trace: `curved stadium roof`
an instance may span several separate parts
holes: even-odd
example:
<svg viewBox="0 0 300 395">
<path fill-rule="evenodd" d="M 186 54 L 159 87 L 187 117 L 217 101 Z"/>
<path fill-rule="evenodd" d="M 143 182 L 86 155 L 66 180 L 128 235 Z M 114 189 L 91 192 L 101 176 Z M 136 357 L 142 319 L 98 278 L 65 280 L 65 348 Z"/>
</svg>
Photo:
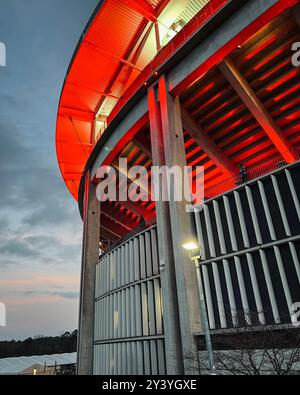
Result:
<svg viewBox="0 0 300 395">
<path fill-rule="evenodd" d="M 95 142 L 104 130 L 107 123 L 107 118 L 126 90 L 155 56 L 157 52 L 155 36 L 155 23 L 159 26 L 160 37 L 162 46 L 166 44 L 175 36 L 177 31 L 204 7 L 221 6 L 226 1 L 188 0 L 101 0 L 90 21 L 75 52 L 72 62 L 66 77 L 59 104 L 56 135 L 57 157 L 61 172 L 67 186 L 75 199 L 78 199 L 78 190 L 82 174 Z"/>
</svg>

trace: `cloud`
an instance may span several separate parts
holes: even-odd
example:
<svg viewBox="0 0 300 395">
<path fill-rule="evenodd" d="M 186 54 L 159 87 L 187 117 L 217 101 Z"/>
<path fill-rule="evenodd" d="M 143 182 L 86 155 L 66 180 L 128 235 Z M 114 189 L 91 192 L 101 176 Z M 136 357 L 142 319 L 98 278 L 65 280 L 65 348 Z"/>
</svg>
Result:
<svg viewBox="0 0 300 395">
<path fill-rule="evenodd" d="M 36 299 L 53 301 L 53 311 L 45 314 L 44 328 L 56 327 L 55 331 L 65 330 L 69 319 L 72 305 L 72 319 L 77 318 L 77 304 L 78 294 L 74 278 L 78 279 L 81 256 L 81 241 L 82 225 L 76 202 L 72 198 L 63 182 L 57 163 L 55 149 L 55 130 L 57 109 L 61 88 L 72 52 L 98 0 L 27 0 L 26 4 L 18 0 L 11 0 L 1 5 L 0 20 L 0 37 L 7 47 L 7 67 L 0 70 L 1 87 L 0 96 L 0 281 L 17 282 L 17 286 L 9 285 L 0 287 L 1 298 L 14 298 L 15 289 L 24 289 L 22 285 L 28 276 L 32 276 L 32 284 L 25 288 L 37 292 Z M 7 336 L 22 336 L 28 320 L 23 320 L 24 310 L 21 302 L 19 309 L 16 302 L 13 320 L 24 324 L 7 326 Z M 32 322 L 28 322 L 27 330 L 30 334 L 44 331 L 34 309 L 29 306 L 27 313 L 33 317 Z M 36 279 L 37 273 L 43 274 L 47 280 Z M 39 292 L 42 283 L 47 291 L 45 294 Z M 62 298 L 60 302 L 60 312 L 55 298 Z M 56 320 L 59 314 L 62 318 L 59 324 Z M 54 277 L 49 284 L 48 279 L 50 274 Z M 73 282 L 69 283 L 71 277 Z"/>
<path fill-rule="evenodd" d="M 12 239 L 5 241 L 0 241 L 0 255 L 7 255 L 11 257 L 28 258 L 32 259 L 40 257 L 41 255 L 39 250 L 35 248 L 29 246 L 27 242 L 25 240 L 21 240 L 17 238 L 12 238 Z"/>
<path fill-rule="evenodd" d="M 79 216 L 77 205 L 68 194 L 57 168 L 47 167 L 40 163 L 36 163 L 35 156 L 36 149 L 23 146 L 12 137 L 10 138 L 6 137 L 0 146 L 0 179 L 1 185 L 6 186 L 1 190 L 0 201 L 2 211 L 8 208 L 12 208 L 22 210 L 23 220 L 25 224 L 32 226 L 39 225 L 41 226 L 51 224 L 66 223 Z M 19 159 L 21 154 L 22 160 Z"/>
<path fill-rule="evenodd" d="M 73 291 L 75 292 L 65 291 L 41 291 L 31 290 L 29 291 L 25 291 L 24 294 L 29 296 L 36 295 L 42 295 L 46 296 L 59 297 L 63 299 L 73 300 L 77 300 L 79 297 L 79 292 Z"/>
</svg>

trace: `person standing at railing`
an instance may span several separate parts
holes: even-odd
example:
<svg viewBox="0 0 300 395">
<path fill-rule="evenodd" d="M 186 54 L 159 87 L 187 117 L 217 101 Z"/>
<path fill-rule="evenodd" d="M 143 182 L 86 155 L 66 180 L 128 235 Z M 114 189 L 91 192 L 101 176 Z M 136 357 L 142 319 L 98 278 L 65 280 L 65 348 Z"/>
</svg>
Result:
<svg viewBox="0 0 300 395">
<path fill-rule="evenodd" d="M 248 182 L 248 175 L 247 168 L 243 165 L 245 164 L 241 164 L 240 167 L 240 175 L 242 184 L 244 184 Z"/>
<path fill-rule="evenodd" d="M 141 229 L 145 229 L 146 227 L 146 221 L 144 217 L 142 215 L 140 218 L 139 225 Z"/>
</svg>

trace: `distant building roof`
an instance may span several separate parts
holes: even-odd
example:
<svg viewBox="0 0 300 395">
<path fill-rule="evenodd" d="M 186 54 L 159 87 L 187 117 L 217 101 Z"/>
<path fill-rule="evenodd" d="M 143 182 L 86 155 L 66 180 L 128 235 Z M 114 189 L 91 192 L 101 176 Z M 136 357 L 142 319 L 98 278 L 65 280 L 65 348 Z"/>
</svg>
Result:
<svg viewBox="0 0 300 395">
<path fill-rule="evenodd" d="M 0 375 L 17 375 L 21 373 L 27 369 L 34 366 L 34 365 L 52 367 L 56 365 L 61 366 L 67 365 L 76 364 L 76 353 L 72 353 L 68 354 L 59 354 L 40 356 L 23 357 L 13 358 L 0 359 Z"/>
</svg>

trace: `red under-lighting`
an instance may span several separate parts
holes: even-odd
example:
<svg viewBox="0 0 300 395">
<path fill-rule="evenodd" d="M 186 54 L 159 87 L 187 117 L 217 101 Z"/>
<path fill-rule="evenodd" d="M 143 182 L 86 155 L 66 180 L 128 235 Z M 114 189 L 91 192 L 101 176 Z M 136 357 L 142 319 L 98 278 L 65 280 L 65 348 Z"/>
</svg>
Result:
<svg viewBox="0 0 300 395">
<path fill-rule="evenodd" d="M 150 65 L 149 63 L 141 74 L 136 68 L 132 71 L 126 83 L 127 90 L 124 95 L 118 82 L 112 90 L 112 85 L 116 80 L 129 48 L 136 42 L 140 32 L 151 17 L 150 8 L 143 2 L 145 7 L 140 6 L 138 1 L 133 2 L 142 14 L 124 4 L 128 1 L 105 1 L 92 22 L 80 45 L 66 79 L 62 93 L 57 116 L 56 143 L 57 157 L 60 169 L 65 182 L 74 198 L 78 200 L 78 192 L 80 181 L 93 146 L 94 120 L 100 104 L 109 98 L 116 101 L 116 105 L 109 117 L 108 122 L 112 120 L 117 113 L 132 96 L 136 90 L 157 73 L 161 64 L 194 32 L 212 15 L 209 7 L 215 11 L 225 4 L 225 0 L 213 0 L 197 18 L 188 27 L 187 31 L 190 35 L 184 36 L 184 31 L 176 36 L 173 43 L 173 47 L 166 45 Z M 264 14 L 229 42 L 176 87 L 171 87 L 174 93 L 178 94 L 210 70 L 224 58 L 253 35 L 257 31 L 285 10 L 298 2 L 297 0 L 279 1 Z M 146 114 L 113 149 L 105 160 L 106 165 L 112 160 L 148 120 Z M 258 51 L 272 44 L 271 38 L 256 50 Z M 286 81 L 283 79 L 267 89 L 270 91 Z M 223 93 L 217 93 L 206 105 L 220 97 Z M 158 9 L 165 1 L 158 0 L 154 2 Z M 247 56 L 251 59 L 256 54 L 255 50 Z M 207 91 L 215 87 L 213 83 L 207 86 Z M 296 72 L 287 75 L 286 79 L 291 79 Z M 236 109 L 226 115 L 233 115 Z M 284 96 L 277 96 L 278 101 Z"/>
<path fill-rule="evenodd" d="M 78 49 L 65 81 L 58 110 L 56 134 L 56 147 L 58 163 L 65 182 L 74 198 L 78 200 L 78 191 L 81 178 L 94 141 L 94 119 L 100 105 L 107 99 L 115 100 L 115 107 L 108 118 L 109 123 L 142 84 L 147 84 L 148 79 L 159 74 L 157 70 L 160 66 L 184 41 L 221 7 L 228 0 L 212 0 L 196 16 L 187 27 L 186 32 L 177 35 L 173 41 L 172 46 L 168 45 L 161 50 L 158 55 L 142 72 L 135 68 L 129 72 L 122 71 L 130 48 L 134 47 L 147 23 L 156 19 L 156 11 L 161 13 L 169 2 L 165 0 L 139 1 L 117 0 L 119 1 L 105 1 L 91 23 Z M 122 78 L 126 80 L 125 86 L 126 92 L 120 100 L 124 90 L 119 81 Z M 140 79 L 135 79 L 140 75 Z"/>
</svg>

